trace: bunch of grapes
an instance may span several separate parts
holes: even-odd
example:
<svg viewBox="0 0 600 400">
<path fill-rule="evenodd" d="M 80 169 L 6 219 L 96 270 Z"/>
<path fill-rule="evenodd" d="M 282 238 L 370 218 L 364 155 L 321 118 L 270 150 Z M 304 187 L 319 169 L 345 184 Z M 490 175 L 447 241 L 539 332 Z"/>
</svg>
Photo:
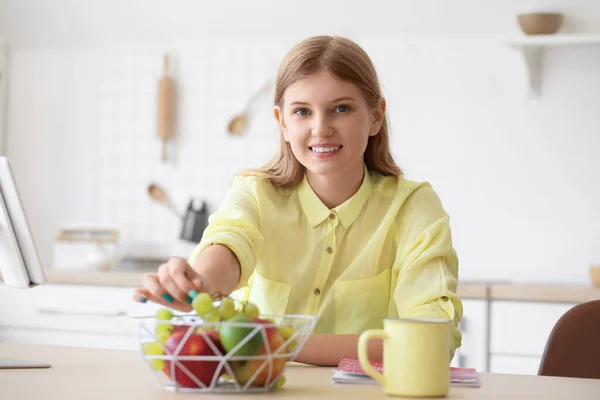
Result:
<svg viewBox="0 0 600 400">
<path fill-rule="evenodd" d="M 236 308 L 236 302 L 231 298 L 227 297 L 222 300 L 218 306 L 214 305 L 213 300 L 210 294 L 204 292 L 197 295 L 192 301 L 192 306 L 199 317 L 203 318 L 204 321 L 211 322 L 227 321 L 236 315 L 242 314 L 243 315 L 250 319 L 259 317 L 259 309 L 254 303 L 242 303 L 239 308 Z"/>
</svg>

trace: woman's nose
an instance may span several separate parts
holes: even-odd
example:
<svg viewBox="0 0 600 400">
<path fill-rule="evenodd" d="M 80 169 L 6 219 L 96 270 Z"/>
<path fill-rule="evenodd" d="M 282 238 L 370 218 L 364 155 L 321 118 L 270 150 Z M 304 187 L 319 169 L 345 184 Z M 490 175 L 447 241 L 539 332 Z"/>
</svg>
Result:
<svg viewBox="0 0 600 400">
<path fill-rule="evenodd" d="M 324 137 L 332 135 L 333 131 L 333 127 L 331 126 L 330 122 L 326 116 L 316 116 L 313 119 L 312 131 L 312 135 L 318 137 Z"/>
</svg>

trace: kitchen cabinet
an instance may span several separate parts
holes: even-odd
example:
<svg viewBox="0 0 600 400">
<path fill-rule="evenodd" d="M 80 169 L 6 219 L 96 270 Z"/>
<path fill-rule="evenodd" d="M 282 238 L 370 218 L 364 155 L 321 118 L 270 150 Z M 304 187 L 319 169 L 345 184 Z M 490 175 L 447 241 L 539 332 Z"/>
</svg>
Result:
<svg viewBox="0 0 600 400">
<path fill-rule="evenodd" d="M 26 343 L 45 344 L 118 349 L 137 349 L 137 328 L 135 322 L 127 317 L 136 316 L 152 316 L 160 306 L 152 303 L 143 304 L 135 302 L 131 298 L 133 288 L 104 286 L 47 284 L 26 290 L 16 289 L 0 285 L 0 341 L 10 341 Z"/>
<path fill-rule="evenodd" d="M 474 368 L 482 372 L 486 371 L 487 365 L 487 348 L 488 326 L 488 301 L 481 299 L 463 299 L 463 318 L 460 324 L 460 328 L 463 336 L 462 345 L 457 351 L 451 365 L 457 367 Z"/>
<path fill-rule="evenodd" d="M 566 303 L 523 301 L 508 301 L 488 299 L 463 299 L 464 312 L 460 327 L 463 334 L 463 342 L 462 347 L 458 349 L 452 362 L 451 366 L 474 368 L 482 372 L 487 372 L 536 375 L 538 370 L 549 334 L 560 317 L 576 304 Z"/>
<path fill-rule="evenodd" d="M 505 355 L 491 355 L 490 360 L 490 371 L 496 373 L 500 373 L 524 375 L 537 375 L 542 356 L 531 356 L 521 355 L 517 356 Z"/>
<path fill-rule="evenodd" d="M 490 372 L 513 373 L 536 375 L 538 370 L 548 337 L 559 318 L 576 304 L 510 301 L 492 301 L 490 312 L 491 317 L 490 336 Z"/>
</svg>

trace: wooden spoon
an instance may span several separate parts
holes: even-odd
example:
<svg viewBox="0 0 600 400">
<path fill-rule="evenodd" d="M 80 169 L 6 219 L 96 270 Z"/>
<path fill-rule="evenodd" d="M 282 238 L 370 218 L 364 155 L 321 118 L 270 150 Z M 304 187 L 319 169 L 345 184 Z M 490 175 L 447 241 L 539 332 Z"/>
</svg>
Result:
<svg viewBox="0 0 600 400">
<path fill-rule="evenodd" d="M 148 186 L 148 192 L 151 197 L 155 200 L 164 205 L 168 208 L 176 215 L 181 219 L 181 214 L 171 202 L 165 190 L 160 186 L 153 183 Z"/>
<path fill-rule="evenodd" d="M 249 116 L 250 109 L 253 103 L 257 100 L 259 96 L 263 94 L 270 86 L 271 81 L 267 80 L 260 89 L 255 92 L 250 98 L 247 103 L 243 111 L 235 116 L 231 119 L 228 125 L 228 129 L 229 133 L 234 135 L 238 134 L 242 134 L 245 130 L 248 124 Z"/>
</svg>

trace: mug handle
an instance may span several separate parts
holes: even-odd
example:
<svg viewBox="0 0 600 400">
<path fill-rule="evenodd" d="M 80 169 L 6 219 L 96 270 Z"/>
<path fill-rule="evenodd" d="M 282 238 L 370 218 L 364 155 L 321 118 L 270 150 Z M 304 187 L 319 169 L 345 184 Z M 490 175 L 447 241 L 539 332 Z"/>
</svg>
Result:
<svg viewBox="0 0 600 400">
<path fill-rule="evenodd" d="M 358 344 L 358 356 L 359 362 L 363 370 L 370 376 L 378 382 L 383 386 L 385 386 L 387 381 L 384 375 L 380 373 L 374 368 L 371 365 L 368 358 L 368 344 L 369 340 L 376 338 L 387 339 L 388 337 L 387 333 L 383 330 L 379 329 L 372 329 L 363 332 L 360 336 Z"/>
</svg>

